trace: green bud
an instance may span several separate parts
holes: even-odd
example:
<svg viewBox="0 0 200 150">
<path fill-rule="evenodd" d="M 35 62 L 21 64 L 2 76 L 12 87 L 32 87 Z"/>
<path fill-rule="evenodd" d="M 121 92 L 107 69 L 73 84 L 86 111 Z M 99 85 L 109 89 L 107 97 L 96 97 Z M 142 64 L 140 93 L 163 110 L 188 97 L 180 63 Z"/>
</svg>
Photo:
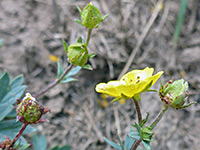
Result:
<svg viewBox="0 0 200 150">
<path fill-rule="evenodd" d="M 40 119 L 43 114 L 47 112 L 45 108 L 37 102 L 37 100 L 33 97 L 32 97 L 30 93 L 26 93 L 26 95 L 23 99 L 19 104 L 17 107 L 16 111 L 17 113 L 17 120 L 19 120 L 23 123 L 27 123 L 30 124 L 35 123 L 39 123 L 41 121 L 48 121 L 44 119 Z"/>
<path fill-rule="evenodd" d="M 69 59 L 69 62 L 75 65 L 80 66 L 84 68 L 88 67 L 90 65 L 84 65 L 87 63 L 88 59 L 89 59 L 95 56 L 95 54 L 93 53 L 89 54 L 87 48 L 86 44 L 84 43 L 76 42 L 78 43 L 72 44 L 68 47 L 67 46 L 67 45 L 64 40 L 63 43 L 63 44 L 66 52 Z"/>
<path fill-rule="evenodd" d="M 92 28 L 97 28 L 99 24 L 100 23 L 104 21 L 108 16 L 109 15 L 105 15 L 103 18 L 102 16 L 98 9 L 90 2 L 83 10 L 82 12 L 81 9 L 78 7 L 77 7 L 81 15 L 82 24 L 79 20 L 77 20 L 75 21 L 82 25 L 86 27 L 91 29 Z"/>
<path fill-rule="evenodd" d="M 194 103 L 187 104 L 189 105 L 184 105 L 187 99 L 189 94 L 188 87 L 188 82 L 187 82 L 182 79 L 175 81 L 171 80 L 164 85 L 161 84 L 161 87 L 159 93 L 161 99 L 165 104 L 166 105 L 176 109 L 179 109 L 184 108 L 189 106 Z"/>
<path fill-rule="evenodd" d="M 147 142 L 153 141 L 152 140 L 152 138 L 154 134 L 155 133 L 150 130 L 152 130 L 151 127 L 144 127 L 146 128 L 142 128 L 141 132 L 140 130 L 141 134 L 140 134 L 142 138 L 142 140 L 143 140 Z"/>
</svg>

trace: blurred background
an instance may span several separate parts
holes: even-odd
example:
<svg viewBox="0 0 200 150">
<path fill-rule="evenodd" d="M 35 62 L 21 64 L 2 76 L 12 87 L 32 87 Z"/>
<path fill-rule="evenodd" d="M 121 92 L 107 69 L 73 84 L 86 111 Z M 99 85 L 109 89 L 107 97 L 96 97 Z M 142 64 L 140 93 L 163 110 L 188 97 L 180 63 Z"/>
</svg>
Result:
<svg viewBox="0 0 200 150">
<path fill-rule="evenodd" d="M 200 118 L 200 20 L 200 0 L 169 0 L 165 1 L 149 0 L 97 0 L 92 2 L 100 11 L 102 15 L 109 14 L 109 16 L 100 26 L 92 31 L 92 36 L 88 47 L 90 52 L 96 53 L 96 57 L 91 59 L 89 63 L 94 67 L 94 71 L 82 70 L 75 77 L 80 81 L 59 85 L 42 96 L 37 100 L 44 105 L 53 111 L 45 116 L 50 120 L 50 124 L 45 123 L 36 125 L 40 133 L 45 134 L 47 139 L 48 148 L 58 145 L 70 144 L 74 150 L 109 150 L 113 149 L 103 140 L 103 136 L 113 141 L 117 142 L 116 133 L 124 140 L 130 129 L 131 125 L 137 120 L 133 102 L 129 100 L 122 104 L 118 102 L 110 104 L 110 98 L 106 99 L 94 91 L 95 85 L 100 82 L 106 82 L 110 80 L 117 80 L 120 74 L 135 69 L 142 69 L 146 67 L 151 67 L 155 68 L 155 73 L 162 70 L 166 72 L 161 78 L 152 88 L 158 90 L 160 85 L 161 80 L 167 81 L 172 78 L 177 79 L 183 78 L 189 82 L 191 96 L 189 98 L 190 102 L 194 101 L 198 103 L 188 108 L 180 110 L 175 110 L 169 109 L 156 128 L 154 139 L 151 145 L 153 150 L 198 150 L 200 146 L 200 130 L 199 126 Z M 3 42 L 0 51 L 0 73 L 7 72 L 14 77 L 23 73 L 27 87 L 26 91 L 34 94 L 51 82 L 55 80 L 57 72 L 57 65 L 54 58 L 59 58 L 66 69 L 67 65 L 67 58 L 62 43 L 62 39 L 65 39 L 68 45 L 76 42 L 77 38 L 81 36 L 86 39 L 87 35 L 87 29 L 76 23 L 73 19 L 80 19 L 80 15 L 76 7 L 77 5 L 82 9 L 90 1 L 86 0 L 16 0 L 0 0 L 0 38 Z M 146 93 L 141 95 L 142 99 L 140 104 L 144 115 L 148 112 L 150 113 L 149 124 L 153 121 L 161 108 L 162 104 L 157 93 Z M 184 9 L 183 1 L 187 2 Z M 125 72 L 122 71 L 126 65 Z M 130 65 L 126 64 L 129 60 Z"/>
</svg>

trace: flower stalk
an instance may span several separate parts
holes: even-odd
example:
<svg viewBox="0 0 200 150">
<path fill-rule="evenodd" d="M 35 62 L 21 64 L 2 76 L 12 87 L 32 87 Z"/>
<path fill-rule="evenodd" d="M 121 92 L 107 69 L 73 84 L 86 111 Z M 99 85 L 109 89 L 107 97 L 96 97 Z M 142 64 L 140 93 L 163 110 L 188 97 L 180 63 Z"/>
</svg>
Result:
<svg viewBox="0 0 200 150">
<path fill-rule="evenodd" d="M 13 147 L 13 146 L 18 139 L 22 134 L 26 128 L 28 124 L 29 123 L 24 123 L 22 127 L 18 133 L 13 140 L 10 146 L 8 147 Z"/>
<path fill-rule="evenodd" d="M 42 95 L 55 86 L 62 80 L 73 67 L 75 65 L 71 64 L 68 66 L 68 67 L 60 77 L 60 78 L 57 79 L 46 87 L 38 92 L 39 93 L 37 93 L 33 96 L 36 98 Z"/>
<path fill-rule="evenodd" d="M 90 39 L 92 31 L 92 28 L 89 28 L 88 30 L 88 34 L 86 42 L 86 46 L 88 46 Z"/>
<path fill-rule="evenodd" d="M 139 125 L 142 121 L 142 116 L 139 104 L 137 100 L 133 97 L 132 99 L 135 105 L 137 113 L 138 119 L 138 123 Z"/>
<path fill-rule="evenodd" d="M 164 105 L 163 106 L 159 114 L 155 120 L 151 125 L 150 127 L 153 129 L 154 127 L 155 129 L 155 127 L 161 119 L 163 116 L 165 112 L 168 108 L 168 106 Z"/>
</svg>

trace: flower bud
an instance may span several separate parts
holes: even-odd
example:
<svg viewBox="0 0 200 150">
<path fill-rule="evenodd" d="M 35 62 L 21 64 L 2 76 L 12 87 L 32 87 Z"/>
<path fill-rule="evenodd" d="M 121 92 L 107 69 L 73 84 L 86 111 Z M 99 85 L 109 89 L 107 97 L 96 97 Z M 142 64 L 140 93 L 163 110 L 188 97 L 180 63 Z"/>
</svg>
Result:
<svg viewBox="0 0 200 150">
<path fill-rule="evenodd" d="M 76 44 L 71 44 L 68 48 L 67 54 L 69 59 L 70 63 L 83 67 L 87 62 L 89 58 L 89 56 L 87 48 L 85 44 L 81 43 L 74 43 Z"/>
<path fill-rule="evenodd" d="M 152 131 L 151 127 L 144 127 L 146 128 L 142 128 L 141 133 L 142 140 L 143 140 L 147 142 L 153 141 L 152 140 L 152 138 L 154 134 L 153 130 L 152 132 L 151 129 Z"/>
<path fill-rule="evenodd" d="M 105 15 L 103 18 L 102 16 L 98 9 L 90 2 L 83 10 L 82 12 L 81 9 L 78 7 L 77 7 L 81 15 L 81 18 L 82 22 L 81 22 L 78 20 L 75 21 L 82 25 L 86 27 L 91 29 L 93 28 L 97 28 L 99 24 L 100 23 L 104 21 L 108 16 L 109 15 Z"/>
<path fill-rule="evenodd" d="M 161 99 L 165 104 L 166 105 L 176 109 L 179 109 L 184 108 L 189 106 L 194 103 L 192 103 L 188 104 L 184 106 L 183 106 L 188 97 L 189 93 L 188 88 L 188 82 L 187 82 L 182 79 L 175 81 L 171 80 L 164 85 L 161 85 L 161 87 L 159 93 Z"/>
<path fill-rule="evenodd" d="M 26 95 L 17 107 L 16 111 L 17 113 L 17 120 L 19 120 L 23 123 L 27 123 L 30 124 L 34 123 L 38 123 L 42 121 L 47 121 L 48 123 L 48 121 L 44 119 L 40 119 L 43 114 L 47 112 L 45 112 L 46 109 L 41 105 L 40 105 L 34 97 L 32 97 L 30 93 L 26 93 Z"/>
</svg>

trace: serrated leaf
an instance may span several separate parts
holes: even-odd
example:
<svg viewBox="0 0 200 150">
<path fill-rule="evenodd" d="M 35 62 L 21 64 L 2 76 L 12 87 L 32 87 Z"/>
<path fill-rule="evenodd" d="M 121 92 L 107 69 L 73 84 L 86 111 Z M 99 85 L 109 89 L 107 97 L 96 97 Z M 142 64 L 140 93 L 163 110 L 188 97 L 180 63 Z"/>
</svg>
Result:
<svg viewBox="0 0 200 150">
<path fill-rule="evenodd" d="M 143 140 L 142 141 L 143 144 L 147 150 L 151 150 L 150 144 L 151 143 Z"/>
<path fill-rule="evenodd" d="M 105 137 L 104 136 L 104 140 L 110 145 L 118 150 L 122 150 L 122 148 L 117 144 L 109 140 Z"/>
<path fill-rule="evenodd" d="M 50 149 L 51 150 L 71 150 L 71 146 L 69 145 L 65 145 L 63 146 L 56 146 Z"/>
<path fill-rule="evenodd" d="M 57 78 L 61 78 L 59 77 L 63 74 L 64 70 L 60 61 L 59 59 L 57 62 Z"/>
<path fill-rule="evenodd" d="M 32 138 L 33 146 L 34 150 L 46 150 L 47 144 L 46 140 L 45 135 L 41 134 L 43 135 L 40 135 L 34 134 Z"/>
<path fill-rule="evenodd" d="M 131 132 L 127 135 L 130 137 L 134 139 L 139 140 L 141 137 L 139 133 L 137 132 Z"/>
</svg>

